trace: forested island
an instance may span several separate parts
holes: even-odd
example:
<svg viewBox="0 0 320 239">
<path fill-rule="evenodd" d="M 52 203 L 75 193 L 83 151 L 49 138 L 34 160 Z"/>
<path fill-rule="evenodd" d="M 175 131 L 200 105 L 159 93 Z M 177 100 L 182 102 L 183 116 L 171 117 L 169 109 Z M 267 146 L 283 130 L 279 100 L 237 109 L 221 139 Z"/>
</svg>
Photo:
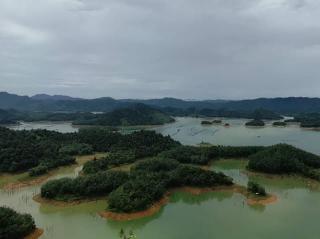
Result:
<svg viewBox="0 0 320 239">
<path fill-rule="evenodd" d="M 283 121 L 276 121 L 275 123 L 274 121 L 272 125 L 275 126 L 283 126 L 281 127 L 287 126 L 287 123 Z"/>
<path fill-rule="evenodd" d="M 108 113 L 101 114 L 97 114 L 93 117 L 89 119 L 77 119 L 73 121 L 73 124 L 80 125 L 89 125 L 112 126 L 124 126 L 147 125 L 159 125 L 174 122 L 174 119 L 167 114 L 157 109 L 147 106 L 143 104 L 137 104 L 127 108 L 118 109 Z"/>
<path fill-rule="evenodd" d="M 33 238 L 36 238 L 42 234 L 42 230 L 36 231 L 36 228 L 34 220 L 30 214 L 21 214 L 17 212 L 10 208 L 1 206 L 0 209 L 0 238 L 3 239 L 21 239 L 33 233 L 35 234 Z"/>
<path fill-rule="evenodd" d="M 247 126 L 257 126 L 262 127 L 260 126 L 265 126 L 265 124 L 263 120 L 258 119 L 254 119 L 254 120 L 249 121 L 244 124 Z"/>
<path fill-rule="evenodd" d="M 13 110 L 0 110 L 0 124 L 16 124 L 20 121 L 32 122 L 41 121 L 70 121 L 76 125 L 88 125 L 111 126 L 125 126 L 148 125 L 162 125 L 162 124 L 174 122 L 174 118 L 158 109 L 142 104 L 135 104 L 125 108 L 117 109 L 113 111 L 105 113 L 103 112 L 99 113 L 83 112 L 34 112 L 32 111 L 24 112 Z"/>
</svg>

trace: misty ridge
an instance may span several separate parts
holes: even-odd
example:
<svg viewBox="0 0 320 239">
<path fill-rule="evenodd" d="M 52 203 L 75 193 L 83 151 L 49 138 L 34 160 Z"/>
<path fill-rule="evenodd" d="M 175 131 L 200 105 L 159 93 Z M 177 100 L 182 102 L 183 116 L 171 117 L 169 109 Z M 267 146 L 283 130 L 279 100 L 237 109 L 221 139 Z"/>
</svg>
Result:
<svg viewBox="0 0 320 239">
<path fill-rule="evenodd" d="M 311 113 L 320 111 L 320 98 L 297 97 L 275 98 L 264 98 L 237 100 L 185 100 L 174 98 L 144 99 L 116 99 L 109 97 L 104 97 L 93 99 L 74 98 L 62 95 L 56 95 L 52 96 L 44 94 L 40 94 L 32 96 L 22 96 L 5 92 L 0 92 L 0 108 L 5 109 L 12 109 L 20 111 L 33 111 L 56 112 L 109 112 L 117 109 L 131 106 L 139 103 L 164 110 L 172 114 L 181 114 L 197 110 L 208 111 L 207 114 L 213 110 L 251 112 L 258 109 L 262 109 L 275 112 L 281 114 Z"/>
</svg>

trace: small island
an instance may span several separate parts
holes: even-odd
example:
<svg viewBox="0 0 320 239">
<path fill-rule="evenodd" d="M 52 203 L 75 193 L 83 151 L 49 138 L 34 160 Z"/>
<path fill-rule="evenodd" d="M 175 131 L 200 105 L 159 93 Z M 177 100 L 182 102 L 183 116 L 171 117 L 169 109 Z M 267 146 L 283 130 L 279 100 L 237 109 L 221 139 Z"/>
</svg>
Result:
<svg viewBox="0 0 320 239">
<path fill-rule="evenodd" d="M 212 121 L 204 120 L 200 122 L 202 123 L 200 124 L 205 125 L 220 124 L 222 123 L 222 120 L 214 120 Z"/>
<path fill-rule="evenodd" d="M 255 126 L 260 127 L 265 126 L 265 124 L 263 120 L 255 119 L 250 121 L 249 121 L 244 124 L 247 126 Z"/>
<path fill-rule="evenodd" d="M 17 212 L 10 208 L 1 206 L 3 207 L 0 207 L 0 237 L 1 239 L 5 239 L 26 238 L 35 239 L 41 236 L 43 232 L 43 230 L 39 229 L 36 228 L 34 220 L 30 214 L 21 214 Z"/>
<path fill-rule="evenodd" d="M 272 125 L 274 126 L 278 126 L 282 127 L 287 126 L 287 123 L 283 121 L 276 121 L 275 123 L 274 121 Z"/>
<path fill-rule="evenodd" d="M 210 121 L 204 120 L 200 122 L 202 123 L 200 124 L 205 125 L 212 125 L 212 122 Z"/>
</svg>

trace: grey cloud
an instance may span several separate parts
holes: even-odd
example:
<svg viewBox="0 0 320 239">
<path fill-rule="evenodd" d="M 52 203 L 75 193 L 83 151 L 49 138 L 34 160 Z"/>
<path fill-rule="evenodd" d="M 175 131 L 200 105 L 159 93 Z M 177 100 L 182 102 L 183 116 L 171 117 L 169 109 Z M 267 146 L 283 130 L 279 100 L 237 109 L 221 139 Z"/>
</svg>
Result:
<svg viewBox="0 0 320 239">
<path fill-rule="evenodd" d="M 1 0 L 0 5 L 0 43 L 2 47 L 0 54 L 0 89 L 24 94 L 45 93 L 90 97 L 111 96 L 118 98 L 143 98 L 169 96 L 188 98 L 249 98 L 263 96 L 269 97 L 294 95 L 319 96 L 320 83 L 318 62 L 320 62 L 320 2 L 316 0 L 205 0 L 201 1 L 187 0 L 135 0 L 44 0 L 40 1 L 28 0 L 17 3 L 11 0 Z"/>
</svg>

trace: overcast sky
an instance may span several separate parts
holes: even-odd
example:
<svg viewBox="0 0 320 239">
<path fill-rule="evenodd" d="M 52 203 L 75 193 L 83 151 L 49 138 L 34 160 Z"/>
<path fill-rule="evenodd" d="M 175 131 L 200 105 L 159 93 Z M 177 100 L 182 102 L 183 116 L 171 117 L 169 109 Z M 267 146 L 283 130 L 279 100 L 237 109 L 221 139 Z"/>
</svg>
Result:
<svg viewBox="0 0 320 239">
<path fill-rule="evenodd" d="M 38 93 L 61 94 L 91 98 L 103 96 L 109 96 L 117 98 L 151 98 L 167 96 L 189 99 L 214 99 L 219 98 L 230 99 L 283 96 L 313 96 L 320 97 L 320 0 L 314 0 L 0 0 L 0 91 L 30 95 Z"/>
</svg>

